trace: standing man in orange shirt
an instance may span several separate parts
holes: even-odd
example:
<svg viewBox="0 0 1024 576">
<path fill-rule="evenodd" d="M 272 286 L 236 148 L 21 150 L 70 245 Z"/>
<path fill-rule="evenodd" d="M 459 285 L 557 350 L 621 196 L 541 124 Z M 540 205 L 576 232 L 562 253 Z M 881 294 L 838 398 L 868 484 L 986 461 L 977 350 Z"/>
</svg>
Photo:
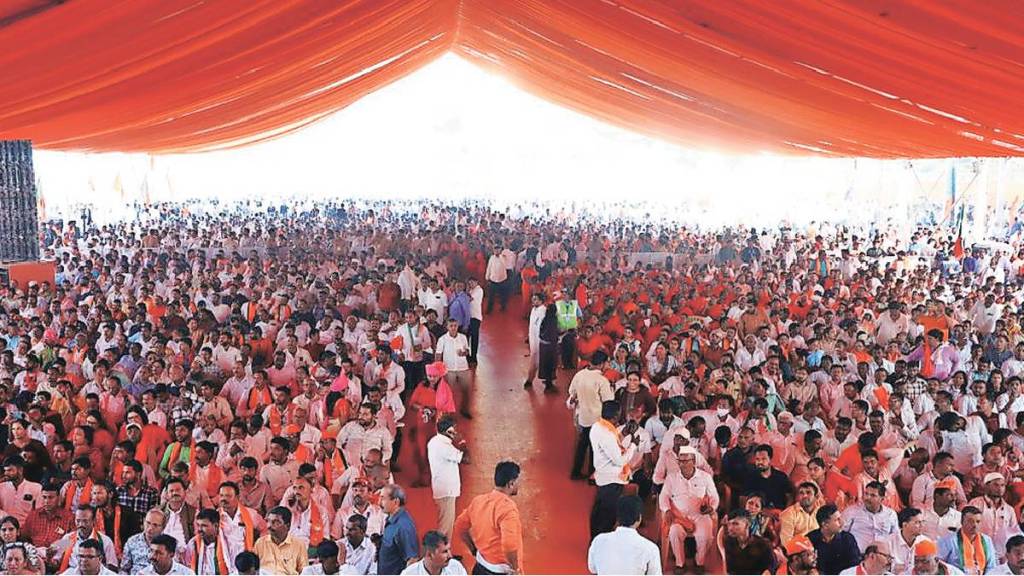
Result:
<svg viewBox="0 0 1024 576">
<path fill-rule="evenodd" d="M 454 527 L 454 533 L 466 544 L 477 561 L 471 573 L 477 575 L 500 574 L 522 574 L 523 530 L 518 507 L 511 497 L 517 495 L 520 482 L 520 466 L 514 462 L 504 461 L 496 465 L 495 472 L 495 487 L 492 492 L 475 497 L 470 504 L 457 518 Z"/>
</svg>

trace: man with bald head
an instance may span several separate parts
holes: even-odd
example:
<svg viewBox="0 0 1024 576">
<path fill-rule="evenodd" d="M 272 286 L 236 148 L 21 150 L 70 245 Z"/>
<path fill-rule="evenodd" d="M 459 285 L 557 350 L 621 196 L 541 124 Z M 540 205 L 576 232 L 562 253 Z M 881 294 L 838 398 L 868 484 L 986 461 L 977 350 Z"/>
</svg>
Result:
<svg viewBox="0 0 1024 576">
<path fill-rule="evenodd" d="M 871 543 L 865 548 L 861 563 L 855 566 L 846 569 L 840 572 L 840 576 L 844 576 L 865 575 L 870 574 L 879 575 L 890 574 L 893 562 L 893 556 L 888 542 L 879 540 Z"/>
</svg>

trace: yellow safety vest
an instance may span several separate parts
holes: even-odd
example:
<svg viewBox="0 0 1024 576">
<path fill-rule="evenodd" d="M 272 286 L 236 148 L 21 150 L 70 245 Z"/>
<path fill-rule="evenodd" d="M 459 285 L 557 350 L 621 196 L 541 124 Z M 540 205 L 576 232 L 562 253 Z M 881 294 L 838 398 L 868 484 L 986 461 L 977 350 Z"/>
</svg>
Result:
<svg viewBox="0 0 1024 576">
<path fill-rule="evenodd" d="M 578 305 L 575 300 L 569 301 L 560 300 L 556 302 L 556 307 L 559 331 L 575 330 L 578 325 Z"/>
</svg>

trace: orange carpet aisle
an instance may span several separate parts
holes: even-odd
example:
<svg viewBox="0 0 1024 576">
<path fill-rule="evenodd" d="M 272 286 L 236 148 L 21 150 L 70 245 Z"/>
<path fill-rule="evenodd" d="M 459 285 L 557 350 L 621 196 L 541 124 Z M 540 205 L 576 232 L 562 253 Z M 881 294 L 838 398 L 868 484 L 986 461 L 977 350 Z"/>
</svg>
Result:
<svg viewBox="0 0 1024 576">
<path fill-rule="evenodd" d="M 517 498 L 524 526 L 525 570 L 532 574 L 587 574 L 587 553 L 589 545 L 589 515 L 595 489 L 587 484 L 569 480 L 575 435 L 570 414 L 565 404 L 567 386 L 571 375 L 562 371 L 558 380 L 559 394 L 545 394 L 539 379 L 532 390 L 524 390 L 522 386 L 528 366 L 527 347 L 524 341 L 526 325 L 519 310 L 485 316 L 482 326 L 480 362 L 476 372 L 473 404 L 474 420 L 459 420 L 459 425 L 469 442 L 472 463 L 462 468 L 463 494 L 456 504 L 459 513 L 474 496 L 490 490 L 493 485 L 493 467 L 501 459 L 513 459 L 522 466 L 524 483 Z M 421 534 L 436 525 L 436 511 L 429 488 L 409 488 L 409 509 Z M 395 479 L 404 487 L 410 486 L 414 466 L 408 447 L 402 447 L 401 468 Z M 647 521 L 640 531 L 653 537 L 653 505 L 648 503 Z M 473 565 L 462 543 L 454 543 L 454 553 L 463 555 L 467 571 Z M 708 566 L 708 573 L 722 572 L 716 560 Z"/>
<path fill-rule="evenodd" d="M 525 337 L 526 323 L 511 306 L 509 312 L 485 316 L 482 325 L 481 345 L 472 402 L 473 420 L 459 419 L 459 425 L 469 441 L 471 464 L 462 468 L 463 494 L 456 504 L 459 512 L 476 496 L 492 489 L 494 464 L 504 459 L 513 459 L 523 468 L 523 484 L 517 498 L 524 528 L 524 563 L 527 573 L 587 574 L 588 524 L 594 489 L 586 484 L 569 480 L 574 434 L 564 395 L 566 374 L 559 382 L 560 394 L 544 394 L 539 379 L 533 390 L 524 390 L 522 386 L 528 365 Z M 429 488 L 410 489 L 409 509 L 421 534 L 436 523 L 436 512 Z M 402 447 L 401 470 L 396 479 L 403 487 L 409 486 L 413 465 L 410 451 Z M 458 542 L 454 553 L 463 555 L 467 571 L 472 565 L 467 550 Z"/>
</svg>

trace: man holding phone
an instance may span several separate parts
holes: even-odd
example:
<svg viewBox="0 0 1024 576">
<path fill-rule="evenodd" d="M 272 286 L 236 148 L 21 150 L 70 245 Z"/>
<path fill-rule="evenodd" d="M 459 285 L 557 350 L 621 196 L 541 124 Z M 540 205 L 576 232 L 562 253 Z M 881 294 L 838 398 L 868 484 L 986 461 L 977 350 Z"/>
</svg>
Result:
<svg viewBox="0 0 1024 576">
<path fill-rule="evenodd" d="M 629 463 L 633 458 L 640 441 L 637 422 L 632 420 L 626 423 L 621 432 L 616 428 L 616 422 L 620 412 L 620 404 L 613 400 L 602 402 L 601 416 L 590 430 L 589 437 L 592 448 L 595 471 L 594 477 L 598 488 L 590 518 L 591 541 L 599 534 L 613 531 L 617 518 L 617 502 L 631 475 Z"/>
<path fill-rule="evenodd" d="M 437 434 L 429 440 L 427 447 L 433 497 L 438 509 L 438 530 L 446 536 L 451 537 L 455 519 L 455 501 L 461 494 L 461 482 L 459 465 L 467 463 L 467 443 L 458 432 L 454 418 L 448 414 L 437 423 Z"/>
</svg>

